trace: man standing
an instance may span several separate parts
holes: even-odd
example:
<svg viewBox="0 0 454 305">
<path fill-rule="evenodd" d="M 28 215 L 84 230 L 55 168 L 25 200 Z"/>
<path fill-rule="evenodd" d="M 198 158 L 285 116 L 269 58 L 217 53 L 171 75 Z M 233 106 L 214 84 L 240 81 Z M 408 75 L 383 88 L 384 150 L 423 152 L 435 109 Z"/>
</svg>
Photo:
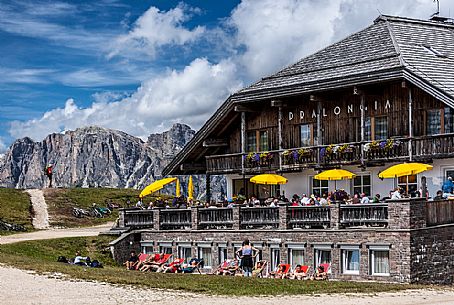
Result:
<svg viewBox="0 0 454 305">
<path fill-rule="evenodd" d="M 51 188 L 52 188 L 52 178 L 53 170 L 53 166 L 52 164 L 48 164 L 45 169 L 45 174 L 48 178 L 49 179 L 49 183 L 48 187 Z"/>
</svg>

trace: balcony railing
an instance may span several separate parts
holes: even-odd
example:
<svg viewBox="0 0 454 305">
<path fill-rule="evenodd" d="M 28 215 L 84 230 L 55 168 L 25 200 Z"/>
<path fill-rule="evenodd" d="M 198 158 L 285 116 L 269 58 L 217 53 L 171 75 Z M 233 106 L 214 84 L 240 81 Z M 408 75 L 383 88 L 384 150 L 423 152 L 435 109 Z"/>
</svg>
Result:
<svg viewBox="0 0 454 305">
<path fill-rule="evenodd" d="M 279 228 L 279 209 L 276 207 L 240 207 L 240 229 L 256 229 L 261 228 L 266 229 Z"/>
<path fill-rule="evenodd" d="M 270 160 L 253 160 L 247 159 L 248 155 L 239 153 L 223 155 L 214 155 L 206 157 L 207 173 L 219 173 L 242 172 L 244 163 L 244 173 L 250 173 L 263 172 L 271 170 L 281 170 L 286 171 L 297 170 L 309 167 L 317 167 L 365 163 L 370 163 L 395 160 L 405 161 L 410 159 L 409 143 L 411 140 L 412 154 L 413 160 L 422 159 L 428 159 L 450 157 L 454 157 L 454 133 L 410 138 L 396 138 L 380 141 L 358 142 L 295 148 L 284 150 L 277 150 L 268 152 L 271 156 Z M 282 161 L 280 165 L 279 160 Z"/>
<path fill-rule="evenodd" d="M 160 212 L 160 227 L 162 230 L 183 229 L 189 229 L 192 227 L 191 214 L 191 209 L 161 209 Z"/>
<path fill-rule="evenodd" d="M 293 207 L 288 207 L 287 213 L 289 217 L 288 222 L 288 226 L 290 229 L 299 228 L 329 228 L 331 219 L 331 210 L 330 206 L 311 206 L 295 207 L 291 206 Z"/>
<path fill-rule="evenodd" d="M 121 209 L 118 228 L 139 229 L 149 228 L 155 230 L 249 230 L 266 229 L 271 230 L 314 229 L 334 230 L 342 228 L 383 227 L 390 229 L 414 229 L 447 224 L 454 224 L 454 203 L 450 201 L 427 201 L 417 198 L 413 199 L 392 200 L 385 203 L 375 204 L 341 204 L 337 203 L 327 206 L 312 206 L 294 207 L 282 203 L 277 207 L 248 207 L 236 206 L 232 208 L 204 208 L 176 209 L 153 209 L 149 210 Z"/>
<path fill-rule="evenodd" d="M 198 229 L 232 229 L 234 221 L 233 218 L 233 208 L 202 208 L 198 210 Z"/>
<path fill-rule="evenodd" d="M 349 205 L 341 204 L 340 207 L 340 222 L 344 227 L 363 226 L 387 226 L 388 222 L 388 204 L 363 204 Z"/>
<path fill-rule="evenodd" d="M 153 211 L 151 210 L 129 209 L 124 209 L 122 212 L 124 213 L 124 217 L 125 227 L 133 227 L 137 228 L 144 227 L 148 227 L 153 225 Z"/>
</svg>

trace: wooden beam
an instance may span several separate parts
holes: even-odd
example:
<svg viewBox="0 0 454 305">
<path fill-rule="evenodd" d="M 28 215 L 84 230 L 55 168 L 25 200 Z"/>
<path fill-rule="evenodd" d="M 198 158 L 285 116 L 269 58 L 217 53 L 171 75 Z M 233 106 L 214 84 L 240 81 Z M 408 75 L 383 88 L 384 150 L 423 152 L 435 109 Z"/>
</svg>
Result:
<svg viewBox="0 0 454 305">
<path fill-rule="evenodd" d="M 234 111 L 237 112 L 257 112 L 257 110 L 254 110 L 245 106 L 241 105 L 237 105 L 234 107 Z"/>
<path fill-rule="evenodd" d="M 227 140 L 228 139 L 218 139 L 210 138 L 212 139 L 207 139 L 204 141 L 203 142 L 203 147 L 217 147 L 228 146 L 229 144 Z"/>
<path fill-rule="evenodd" d="M 206 165 L 202 163 L 182 163 L 180 166 L 180 170 L 183 171 L 205 171 L 206 169 Z"/>
</svg>

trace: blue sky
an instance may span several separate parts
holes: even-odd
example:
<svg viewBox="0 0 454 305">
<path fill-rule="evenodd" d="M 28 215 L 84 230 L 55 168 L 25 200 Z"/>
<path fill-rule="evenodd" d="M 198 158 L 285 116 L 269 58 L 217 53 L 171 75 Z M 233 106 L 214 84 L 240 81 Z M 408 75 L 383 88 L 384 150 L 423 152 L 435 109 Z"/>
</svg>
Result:
<svg viewBox="0 0 454 305">
<path fill-rule="evenodd" d="M 378 15 L 378 9 L 381 13 L 427 19 L 436 7 L 432 0 L 404 0 L 399 2 L 380 0 L 279 0 L 172 1 L 160 0 L 100 0 L 96 1 L 0 0 L 0 153 L 4 152 L 14 139 L 28 136 L 39 142 L 49 133 L 70 130 L 87 125 L 98 125 L 122 130 L 145 139 L 149 133 L 163 131 L 176 122 L 184 122 L 197 129 L 232 92 L 338 40 L 371 24 Z M 442 14 L 447 15 L 454 14 L 454 4 L 442 3 Z"/>
</svg>

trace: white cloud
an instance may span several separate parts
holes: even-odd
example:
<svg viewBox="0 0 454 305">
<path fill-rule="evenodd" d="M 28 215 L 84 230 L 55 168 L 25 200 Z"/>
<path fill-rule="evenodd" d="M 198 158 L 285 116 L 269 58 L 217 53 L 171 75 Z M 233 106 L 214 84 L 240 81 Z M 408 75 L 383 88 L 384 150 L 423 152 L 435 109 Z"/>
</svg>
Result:
<svg viewBox="0 0 454 305">
<path fill-rule="evenodd" d="M 52 69 L 16 69 L 4 67 L 0 67 L 0 75 L 4 75 L 5 77 L 0 78 L 0 83 L 12 83 L 35 84 L 43 84 L 49 82 L 48 76 L 52 74 L 56 71 Z"/>
<path fill-rule="evenodd" d="M 3 156 L 3 155 L 7 149 L 7 146 L 4 141 L 2 137 L 0 137 L 0 161 L 1 159 Z"/>
<path fill-rule="evenodd" d="M 109 57 L 113 57 L 117 55 L 130 56 L 135 56 L 143 54 L 154 57 L 157 48 L 161 46 L 170 45 L 183 45 L 194 41 L 204 33 L 205 27 L 198 26 L 191 30 L 184 27 L 183 23 L 191 18 L 191 14 L 197 13 L 197 9 L 193 9 L 183 4 L 179 4 L 178 6 L 168 11 L 161 11 L 155 7 L 151 7 L 135 22 L 133 27 L 128 34 L 119 36 L 114 42 L 112 46 L 113 50 L 109 53 Z"/>
<path fill-rule="evenodd" d="M 195 60 L 181 71 L 171 70 L 157 77 L 143 83 L 136 93 L 129 97 L 116 102 L 108 103 L 102 101 L 96 102 L 87 108 L 79 108 L 73 99 L 67 100 L 64 108 L 59 108 L 46 112 L 42 117 L 24 122 L 16 121 L 12 122 L 9 132 L 14 137 L 21 137 L 28 136 L 36 140 L 40 140 L 50 133 L 71 130 L 82 126 L 95 125 L 116 129 L 145 138 L 152 132 L 161 131 L 168 128 L 175 122 L 184 122 L 197 129 L 229 94 L 239 89 L 243 84 L 236 79 L 236 66 L 227 59 L 217 64 L 212 64 L 205 59 L 200 59 Z"/>
</svg>

